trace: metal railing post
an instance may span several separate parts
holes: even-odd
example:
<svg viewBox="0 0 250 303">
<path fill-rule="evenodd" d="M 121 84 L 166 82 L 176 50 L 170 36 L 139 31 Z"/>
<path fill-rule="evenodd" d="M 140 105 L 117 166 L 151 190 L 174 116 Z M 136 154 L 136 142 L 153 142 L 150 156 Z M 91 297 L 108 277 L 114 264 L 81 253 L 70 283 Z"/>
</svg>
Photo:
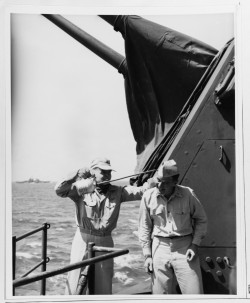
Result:
<svg viewBox="0 0 250 303">
<path fill-rule="evenodd" d="M 50 226 L 46 223 L 43 224 L 42 239 L 42 260 L 43 262 L 41 266 L 41 270 L 42 272 L 46 271 L 47 252 L 47 230 L 49 227 Z M 46 278 L 45 278 L 41 280 L 41 289 L 40 293 L 41 295 L 45 295 L 46 293 Z"/>
<path fill-rule="evenodd" d="M 99 256 L 95 257 L 68 265 L 58 269 L 51 271 L 46 271 L 31 277 L 25 277 L 19 278 L 13 281 L 13 286 L 17 287 L 29 284 L 34 282 L 39 281 L 44 278 L 49 278 L 56 275 L 62 274 L 69 271 L 80 268 L 88 266 L 98 262 L 100 262 L 129 253 L 129 249 L 115 249 L 107 248 L 107 254 L 102 254 Z M 97 251 L 104 252 L 104 247 L 100 247 L 99 251 L 99 247 L 95 246 L 92 250 Z"/>
<path fill-rule="evenodd" d="M 93 265 L 90 265 L 88 279 L 88 290 L 90 295 L 96 294 L 95 293 L 95 264 L 91 264 Z M 95 257 L 95 253 L 93 249 L 93 248 L 95 244 L 96 243 L 90 242 L 87 247 L 88 251 L 88 258 L 92 258 Z"/>
<path fill-rule="evenodd" d="M 79 269 L 84 268 L 81 279 L 83 278 L 78 285 L 77 294 L 81 295 L 83 290 L 86 285 L 86 281 L 88 284 L 88 294 L 95 294 L 95 263 L 104 261 L 111 258 L 117 257 L 121 255 L 129 253 L 129 250 L 125 249 L 120 249 L 107 247 L 97 246 L 92 242 L 88 243 L 87 248 L 88 258 L 86 261 L 85 259 L 80 262 L 74 263 L 59 269 L 48 272 L 46 270 L 46 264 L 51 260 L 47 255 L 47 231 L 50 227 L 50 224 L 44 222 L 43 226 L 27 233 L 19 237 L 13 236 L 12 239 L 12 264 L 13 270 L 12 274 L 13 278 L 13 297 L 15 294 L 15 288 L 21 286 L 29 284 L 37 281 L 41 281 L 41 290 L 40 294 L 45 296 L 46 292 L 46 279 L 50 277 L 64 273 L 75 269 Z M 16 279 L 16 243 L 21 240 L 39 231 L 42 231 L 42 260 L 32 268 L 20 277 L 21 278 Z M 38 267 L 42 265 L 41 273 L 31 277 L 26 277 Z M 94 252 L 105 252 L 109 254 L 102 254 L 96 257 Z"/>
<path fill-rule="evenodd" d="M 16 264 L 16 236 L 13 236 L 12 239 L 12 274 L 13 280 L 15 280 Z M 15 296 L 15 288 L 13 285 L 13 296 Z"/>
</svg>

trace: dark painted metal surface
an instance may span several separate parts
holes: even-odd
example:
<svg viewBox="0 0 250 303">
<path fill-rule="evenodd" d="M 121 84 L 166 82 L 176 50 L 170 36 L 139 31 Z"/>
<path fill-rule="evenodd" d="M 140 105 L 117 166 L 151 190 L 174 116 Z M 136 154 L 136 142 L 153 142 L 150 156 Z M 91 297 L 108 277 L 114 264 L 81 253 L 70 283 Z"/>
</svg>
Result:
<svg viewBox="0 0 250 303">
<path fill-rule="evenodd" d="M 182 184 L 193 188 L 204 206 L 208 219 L 208 233 L 203 242 L 203 245 L 208 246 L 236 246 L 236 207 L 235 202 L 236 198 L 235 193 L 235 156 L 234 151 L 235 149 L 234 140 L 206 140 L 202 145 L 192 162 L 184 177 Z M 220 155 L 220 146 L 224 146 L 224 156 L 221 162 L 219 159 Z"/>
<path fill-rule="evenodd" d="M 231 82 L 235 80 L 232 74 L 232 63 L 234 59 L 234 48 L 232 44 L 225 53 L 207 85 L 171 147 L 169 151 L 166 155 L 165 159 L 175 159 L 179 166 L 181 172 L 180 179 L 182 185 L 191 187 L 196 193 L 204 207 L 208 217 L 208 233 L 204 240 L 200 249 L 200 255 L 203 277 L 204 291 L 208 294 L 225 294 L 230 293 L 229 281 L 229 277 L 233 267 L 236 263 L 236 201 L 235 146 L 235 124 L 234 91 L 226 102 L 214 102 L 219 98 L 215 88 L 222 87 L 225 93 L 229 87 L 235 89 Z M 221 86 L 221 83 L 227 83 L 226 87 Z"/>
<path fill-rule="evenodd" d="M 233 268 L 232 267 L 236 261 L 235 248 L 233 247 L 204 247 L 200 249 L 200 255 L 201 255 L 200 259 L 202 270 L 202 274 L 204 290 L 204 293 L 209 294 L 230 294 L 229 277 L 231 272 Z M 210 258 L 210 262 L 207 261 L 207 258 Z"/>
</svg>

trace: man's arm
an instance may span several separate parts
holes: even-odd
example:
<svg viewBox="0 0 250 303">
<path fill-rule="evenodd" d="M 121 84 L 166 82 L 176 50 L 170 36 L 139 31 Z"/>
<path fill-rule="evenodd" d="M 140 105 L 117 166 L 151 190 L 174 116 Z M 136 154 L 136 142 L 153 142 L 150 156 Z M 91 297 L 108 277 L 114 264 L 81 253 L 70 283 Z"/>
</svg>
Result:
<svg viewBox="0 0 250 303">
<path fill-rule="evenodd" d="M 193 235 L 193 239 L 192 243 L 198 246 L 199 246 L 202 240 L 205 236 L 207 232 L 207 217 L 204 209 L 201 203 L 193 191 L 191 191 L 190 203 L 191 215 L 193 222 L 193 227 L 194 231 Z"/>
<path fill-rule="evenodd" d="M 138 233 L 139 241 L 141 245 L 144 257 L 151 257 L 152 253 L 151 248 L 151 241 L 152 243 L 151 237 L 153 226 L 149 211 L 146 204 L 147 198 L 147 193 L 145 193 L 142 198 L 139 211 L 139 224 Z"/>
<path fill-rule="evenodd" d="M 151 250 L 152 240 L 151 238 L 153 225 L 151 220 L 149 211 L 147 207 L 146 202 L 147 198 L 145 194 L 144 194 L 142 199 L 141 201 L 139 213 L 139 229 L 138 231 L 139 241 L 142 247 L 142 249 L 145 260 L 144 266 L 147 273 L 151 274 L 153 271 L 152 248 Z"/>
<path fill-rule="evenodd" d="M 142 197 L 145 191 L 156 186 L 156 182 L 154 178 L 149 178 L 143 185 L 139 187 L 135 186 L 125 186 L 123 189 L 122 194 L 122 198 L 121 202 L 140 200 L 141 200 Z"/>
<path fill-rule="evenodd" d="M 195 258 L 194 257 L 198 255 L 198 248 L 202 240 L 205 236 L 207 231 L 207 217 L 206 215 L 203 207 L 199 200 L 193 191 L 191 189 L 190 196 L 190 205 L 191 215 L 193 222 L 193 229 L 194 229 L 192 242 L 186 253 L 187 261 L 191 261 Z"/>
<path fill-rule="evenodd" d="M 80 195 L 76 185 L 78 181 L 91 177 L 91 176 L 90 172 L 88 168 L 82 168 L 69 174 L 67 177 L 57 183 L 55 187 L 55 191 L 57 195 L 64 198 L 65 197 L 71 198 L 75 202 L 79 199 Z"/>
</svg>

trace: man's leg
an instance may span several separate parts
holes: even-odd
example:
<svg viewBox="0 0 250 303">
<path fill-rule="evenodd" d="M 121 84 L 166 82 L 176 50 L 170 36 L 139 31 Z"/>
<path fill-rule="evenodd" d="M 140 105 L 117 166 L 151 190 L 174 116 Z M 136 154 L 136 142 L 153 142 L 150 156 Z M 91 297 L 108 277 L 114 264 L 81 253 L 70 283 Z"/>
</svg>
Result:
<svg viewBox="0 0 250 303">
<path fill-rule="evenodd" d="M 95 294 L 102 295 L 112 294 L 112 281 L 114 270 L 114 261 L 112 258 L 101 262 L 97 262 L 95 265 Z M 102 237 L 98 237 L 96 236 L 93 241 L 97 246 L 112 247 L 114 246 L 113 240 L 112 240 L 111 236 Z M 96 252 L 95 256 L 106 254 L 106 252 Z"/>
<path fill-rule="evenodd" d="M 104 261 L 95 263 L 95 294 L 99 295 L 103 295 L 112 294 L 112 287 L 113 269 L 114 265 L 113 259 L 109 259 Z M 105 254 L 105 252 L 99 253 L 101 252 L 97 252 L 95 256 L 99 256 Z"/>
<path fill-rule="evenodd" d="M 170 262 L 171 255 L 170 254 L 170 248 L 168 242 L 158 239 L 160 238 L 154 237 L 153 242 L 152 248 L 153 260 L 152 286 L 152 293 L 155 294 L 171 294 L 175 293 L 173 289 L 173 284 L 174 272 Z"/>
<path fill-rule="evenodd" d="M 175 246 L 175 256 L 172 263 L 178 283 L 181 290 L 182 294 L 203 294 L 203 289 L 201 272 L 199 258 L 197 255 L 192 261 L 187 261 L 185 254 L 186 254 L 187 249 L 190 244 L 192 239 L 188 237 L 176 240 L 179 241 L 172 244 Z"/>
<path fill-rule="evenodd" d="M 87 242 L 85 238 L 83 238 L 81 234 L 79 229 L 77 229 L 72 243 L 71 253 L 70 260 L 70 264 L 82 261 L 84 259 L 86 259 L 86 254 Z M 73 295 L 77 292 L 76 291 L 81 270 L 80 268 L 68 272 L 67 277 L 65 291 L 65 295 Z"/>
</svg>

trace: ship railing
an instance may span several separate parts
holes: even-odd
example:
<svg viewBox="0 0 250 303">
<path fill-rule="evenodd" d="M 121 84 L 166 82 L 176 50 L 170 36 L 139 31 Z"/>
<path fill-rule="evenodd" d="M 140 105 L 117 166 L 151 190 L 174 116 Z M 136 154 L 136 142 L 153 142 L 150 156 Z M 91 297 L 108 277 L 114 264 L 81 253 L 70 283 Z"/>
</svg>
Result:
<svg viewBox="0 0 250 303">
<path fill-rule="evenodd" d="M 49 258 L 47 256 L 47 230 L 50 226 L 49 224 L 45 223 L 42 227 L 37 229 L 17 238 L 13 236 L 13 295 L 15 295 L 15 288 L 29 284 L 34 282 L 41 281 L 41 290 L 40 294 L 45 296 L 46 292 L 46 279 L 60 274 L 63 274 L 70 271 L 81 268 L 85 268 L 82 270 L 76 291 L 75 295 L 81 295 L 87 284 L 88 284 L 88 294 L 95 294 L 95 263 L 103 261 L 123 255 L 129 253 L 129 249 L 122 249 L 98 246 L 97 246 L 92 242 L 88 243 L 87 250 L 87 255 L 88 259 L 79 262 L 73 263 L 58 269 L 50 271 L 46 271 L 46 263 L 49 262 Z M 42 230 L 43 230 L 43 246 L 42 250 L 43 258 L 41 262 L 40 262 L 25 274 L 19 278 L 15 279 L 15 268 L 16 242 L 32 234 Z M 29 277 L 26 276 L 42 264 L 43 265 L 41 273 Z M 94 256 L 96 252 L 105 252 L 108 254 L 103 254 L 98 256 Z M 44 243 L 46 239 L 46 244 Z M 46 252 L 44 251 L 46 248 Z"/>
<path fill-rule="evenodd" d="M 50 224 L 46 223 L 44 223 L 41 227 L 33 230 L 18 237 L 14 236 L 12 238 L 12 265 L 13 279 L 15 282 L 16 270 L 16 244 L 17 242 L 30 236 L 41 231 L 42 231 L 42 252 L 41 261 L 38 263 L 32 268 L 27 272 L 20 277 L 23 278 L 27 276 L 36 269 L 40 266 L 41 266 L 41 270 L 42 272 L 46 271 L 46 265 L 50 260 L 47 256 L 47 231 L 50 227 Z M 46 279 L 41 279 L 41 288 L 40 293 L 41 295 L 45 295 L 46 291 Z M 13 295 L 15 295 L 15 288 L 13 285 Z"/>
</svg>

